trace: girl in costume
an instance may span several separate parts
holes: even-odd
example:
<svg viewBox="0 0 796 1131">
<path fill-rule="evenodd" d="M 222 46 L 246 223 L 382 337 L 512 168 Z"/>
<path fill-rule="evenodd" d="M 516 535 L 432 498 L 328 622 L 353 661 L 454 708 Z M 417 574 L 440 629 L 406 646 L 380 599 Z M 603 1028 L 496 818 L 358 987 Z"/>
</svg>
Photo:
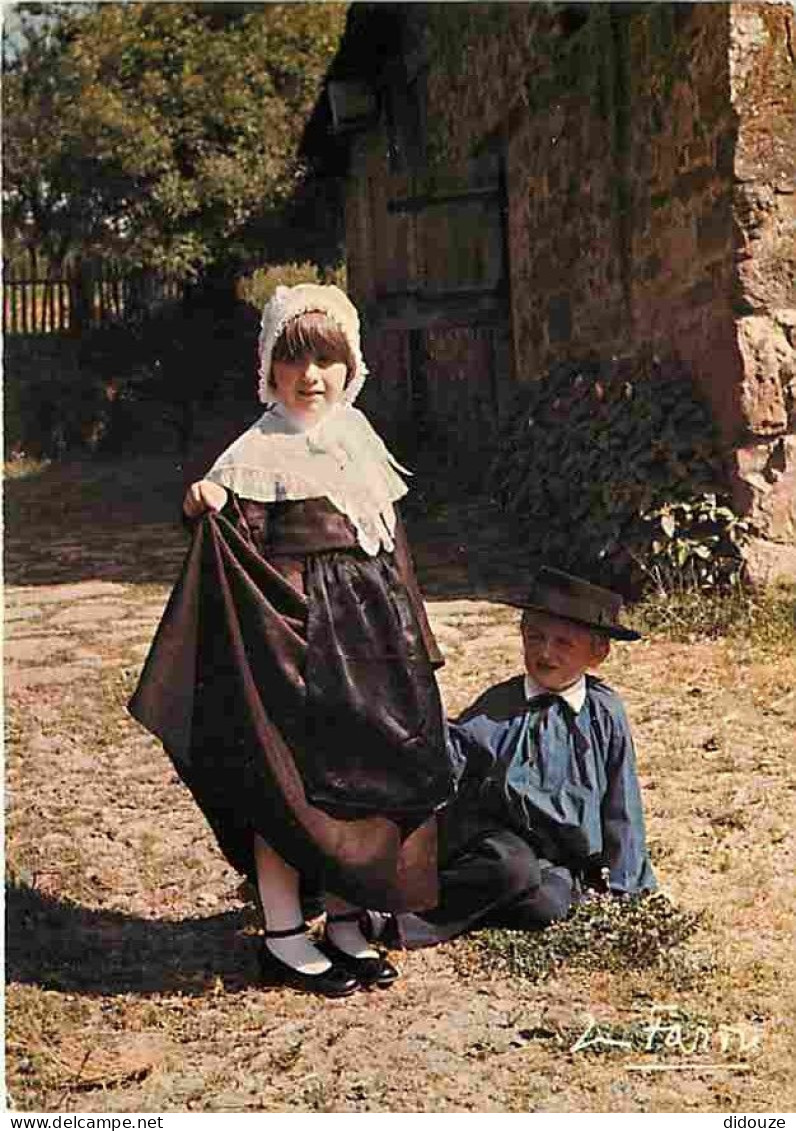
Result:
<svg viewBox="0 0 796 1131">
<path fill-rule="evenodd" d="M 129 710 L 159 738 L 202 809 L 229 861 L 256 884 L 265 922 L 259 962 L 265 979 L 334 996 L 393 981 L 398 971 L 360 933 L 361 910 L 418 911 L 436 905 L 436 811 L 452 793 L 452 771 L 445 744 L 441 705 L 433 671 L 442 661 L 428 624 L 395 503 L 408 491 L 400 468 L 354 402 L 366 378 L 356 309 L 338 287 L 308 284 L 277 289 L 261 318 L 259 394 L 267 409 L 187 491 L 183 511 L 196 521 L 190 550 L 157 632 Z M 309 938 L 300 908 L 301 884 L 326 892 L 326 934 L 318 945 Z"/>
</svg>

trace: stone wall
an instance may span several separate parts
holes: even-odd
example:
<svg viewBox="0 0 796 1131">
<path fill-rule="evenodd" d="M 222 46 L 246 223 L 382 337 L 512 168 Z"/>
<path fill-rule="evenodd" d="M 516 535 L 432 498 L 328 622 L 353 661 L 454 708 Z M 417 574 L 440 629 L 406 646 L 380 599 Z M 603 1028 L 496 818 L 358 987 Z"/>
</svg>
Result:
<svg viewBox="0 0 796 1131">
<path fill-rule="evenodd" d="M 486 151 L 502 153 L 507 191 L 509 300 L 515 380 L 539 380 L 554 361 L 632 356 L 644 350 L 689 366 L 711 406 L 725 448 L 728 479 L 738 508 L 760 528 L 755 569 L 764 574 L 776 559 L 796 570 L 796 132 L 796 33 L 793 6 L 773 3 L 608 5 L 440 4 L 405 5 L 410 41 L 418 42 L 427 66 L 425 117 L 428 127 L 426 168 L 414 170 L 417 182 L 472 176 L 475 159 Z M 372 134 L 361 152 L 369 154 L 367 190 L 360 180 L 352 193 L 352 222 L 360 215 L 366 190 L 372 202 L 380 186 L 378 134 Z M 351 279 L 367 288 L 368 251 Z M 390 253 L 401 255 L 400 240 L 391 240 Z"/>
<path fill-rule="evenodd" d="M 632 350 L 641 342 L 670 348 L 686 324 L 690 335 L 726 335 L 732 318 L 733 288 L 732 184 L 735 118 L 729 98 L 729 14 L 728 5 L 650 5 L 630 16 L 607 4 L 581 8 L 583 21 L 540 5 L 483 5 L 432 8 L 428 115 L 437 125 L 437 160 L 458 159 L 489 133 L 506 132 L 512 310 L 518 378 L 534 379 L 554 360 Z M 714 392 L 717 411 L 730 421 L 733 399 Z M 459 25 L 458 60 L 449 44 L 455 41 L 454 25 Z"/>
<path fill-rule="evenodd" d="M 763 536 L 754 544 L 752 561 L 757 574 L 764 576 L 787 562 L 796 576 L 796 22 L 792 5 L 733 4 L 731 11 L 730 94 L 738 125 L 734 165 L 735 180 L 732 204 L 736 235 L 737 300 L 735 333 L 742 364 L 740 394 L 741 434 L 734 454 L 736 498 L 741 508 L 753 518 Z"/>
</svg>

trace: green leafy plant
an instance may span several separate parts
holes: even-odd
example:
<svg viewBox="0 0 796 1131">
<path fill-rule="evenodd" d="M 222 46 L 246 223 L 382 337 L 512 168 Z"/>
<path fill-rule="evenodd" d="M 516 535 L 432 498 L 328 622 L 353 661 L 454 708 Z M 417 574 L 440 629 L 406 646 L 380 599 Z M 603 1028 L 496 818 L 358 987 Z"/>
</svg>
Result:
<svg viewBox="0 0 796 1131">
<path fill-rule="evenodd" d="M 706 493 L 691 500 L 663 504 L 640 516 L 653 527 L 645 558 L 636 557 L 639 568 L 661 594 L 667 594 L 677 585 L 701 589 L 725 583 L 737 575 L 740 551 L 750 535 L 750 524 L 737 516 L 729 506 L 720 504 L 714 493 Z"/>
</svg>

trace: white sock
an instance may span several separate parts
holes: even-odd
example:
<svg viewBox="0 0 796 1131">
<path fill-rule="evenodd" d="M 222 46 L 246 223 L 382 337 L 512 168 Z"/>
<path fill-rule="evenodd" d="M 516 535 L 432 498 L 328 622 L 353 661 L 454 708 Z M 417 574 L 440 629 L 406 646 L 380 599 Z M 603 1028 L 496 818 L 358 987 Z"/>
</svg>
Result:
<svg viewBox="0 0 796 1131">
<path fill-rule="evenodd" d="M 312 974 L 319 974 L 327 970 L 331 967 L 330 961 L 312 942 L 304 932 L 302 934 L 285 938 L 271 939 L 266 937 L 264 941 L 267 949 L 278 958 L 301 973 Z"/>
<path fill-rule="evenodd" d="M 327 911 L 326 933 L 331 942 L 347 955 L 357 958 L 378 958 L 378 951 L 372 947 L 364 937 L 356 920 L 339 922 L 329 921 L 336 915 L 358 910 L 337 897 L 328 896 L 326 901 Z"/>
<path fill-rule="evenodd" d="M 299 896 L 299 874 L 256 834 L 254 840 L 254 849 L 259 895 L 263 911 L 265 930 L 281 931 L 299 927 L 303 922 Z M 299 972 L 309 974 L 322 973 L 330 968 L 331 963 L 302 929 L 299 933 L 283 938 L 264 938 L 266 949 Z"/>
</svg>

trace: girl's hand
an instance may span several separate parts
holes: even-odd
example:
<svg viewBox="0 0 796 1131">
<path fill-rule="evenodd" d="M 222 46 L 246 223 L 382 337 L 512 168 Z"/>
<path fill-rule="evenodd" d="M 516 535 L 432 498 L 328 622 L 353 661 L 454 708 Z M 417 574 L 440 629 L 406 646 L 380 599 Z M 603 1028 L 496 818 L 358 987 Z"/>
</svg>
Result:
<svg viewBox="0 0 796 1131">
<path fill-rule="evenodd" d="M 188 489 L 183 501 L 183 511 L 187 517 L 194 518 L 209 510 L 215 512 L 220 511 L 224 506 L 227 500 L 227 489 L 209 480 L 204 479 L 193 483 Z"/>
</svg>

